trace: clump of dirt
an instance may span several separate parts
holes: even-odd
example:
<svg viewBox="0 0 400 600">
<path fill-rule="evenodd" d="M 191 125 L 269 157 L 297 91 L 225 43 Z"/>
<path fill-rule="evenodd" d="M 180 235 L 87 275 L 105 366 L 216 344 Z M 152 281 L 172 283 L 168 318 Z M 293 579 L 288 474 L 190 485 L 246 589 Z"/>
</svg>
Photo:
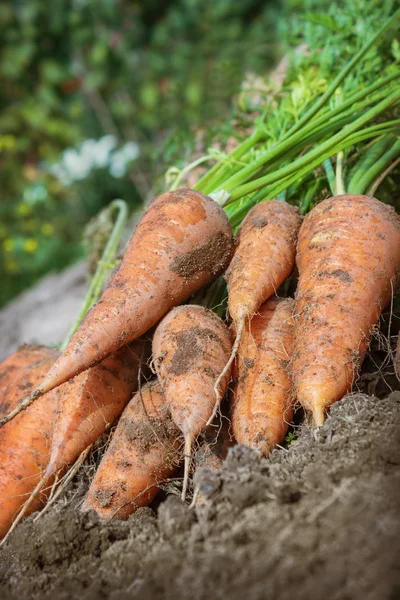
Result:
<svg viewBox="0 0 400 600">
<path fill-rule="evenodd" d="M 0 594 L 2 598 L 28 599 L 45 598 L 93 600 L 158 599 L 184 599 L 200 600 L 212 598 L 294 600 L 327 598 L 335 600 L 394 600 L 400 594 L 400 577 L 397 561 L 400 554 L 400 515 L 398 509 L 400 486 L 400 393 L 396 392 L 383 399 L 357 394 L 350 395 L 333 406 L 325 425 L 316 431 L 304 425 L 297 429 L 295 442 L 285 449 L 276 449 L 267 460 L 240 445 L 231 448 L 221 470 L 210 485 L 210 470 L 198 471 L 196 479 L 206 502 L 191 510 L 172 494 L 158 506 L 158 516 L 150 509 L 140 509 L 125 522 L 102 523 L 91 513 L 80 513 L 76 496 L 63 499 L 34 524 L 31 517 L 17 529 L 0 553 Z"/>
<path fill-rule="evenodd" d="M 185 254 L 174 258 L 169 267 L 171 271 L 175 272 L 182 277 L 189 278 L 199 274 L 200 272 L 207 271 L 214 275 L 221 274 L 228 264 L 233 251 L 233 239 L 222 232 L 215 232 L 206 243 L 191 250 Z"/>
</svg>

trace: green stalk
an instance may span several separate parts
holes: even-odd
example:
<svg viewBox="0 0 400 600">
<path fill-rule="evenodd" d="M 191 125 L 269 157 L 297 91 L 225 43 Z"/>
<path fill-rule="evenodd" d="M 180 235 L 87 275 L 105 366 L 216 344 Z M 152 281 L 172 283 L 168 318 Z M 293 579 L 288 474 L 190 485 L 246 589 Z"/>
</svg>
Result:
<svg viewBox="0 0 400 600">
<path fill-rule="evenodd" d="M 335 192 L 335 175 L 334 170 L 332 166 L 331 160 L 328 158 L 323 163 L 329 186 L 329 187 L 332 194 L 333 196 Z"/>
<path fill-rule="evenodd" d="M 336 167 L 335 188 L 335 194 L 336 196 L 345 194 L 345 188 L 343 174 L 344 153 L 342 149 L 337 155 Z"/>
<path fill-rule="evenodd" d="M 364 194 L 371 185 L 379 176 L 400 154 L 400 140 L 397 140 L 394 145 L 377 160 L 368 170 L 364 172 L 364 175 L 358 179 L 357 184 L 350 189 L 349 186 L 349 193 L 358 194 Z"/>
<path fill-rule="evenodd" d="M 388 135 L 383 138 L 370 147 L 363 157 L 352 170 L 350 180 L 348 186 L 349 193 L 356 193 L 356 190 L 359 189 L 358 185 L 360 180 L 384 154 L 388 150 L 392 147 L 396 137 L 393 135 Z"/>
<path fill-rule="evenodd" d="M 91 281 L 81 309 L 75 322 L 69 331 L 67 336 L 59 348 L 61 352 L 65 349 L 69 341 L 92 306 L 96 303 L 100 296 L 107 277 L 114 266 L 113 263 L 115 259 L 123 232 L 126 226 L 128 217 L 128 210 L 126 202 L 122 200 L 114 200 L 107 208 L 110 217 L 117 211 L 117 215 L 112 232 L 104 249 L 101 259 L 98 264 L 96 271 Z"/>
<path fill-rule="evenodd" d="M 265 176 L 254 180 L 234 188 L 232 187 L 232 183 L 224 188 L 231 196 L 228 203 L 232 202 L 255 191 L 261 187 L 274 183 L 281 178 L 294 172 L 316 158 L 320 157 L 328 150 L 343 141 L 358 129 L 369 121 L 373 119 L 400 99 L 400 90 L 396 90 L 385 99 L 375 106 L 365 112 L 365 114 L 357 119 L 328 140 L 295 161 L 291 164 Z"/>
<path fill-rule="evenodd" d="M 251 179 L 259 172 L 260 168 L 268 165 L 275 160 L 287 154 L 294 147 L 298 144 L 302 144 L 307 136 L 315 135 L 314 139 L 318 139 L 323 136 L 315 136 L 319 128 L 325 128 L 329 122 L 333 117 L 337 117 L 337 122 L 341 122 L 343 109 L 352 108 L 349 112 L 344 113 L 345 117 L 350 116 L 353 112 L 354 119 L 354 104 L 359 100 L 363 100 L 357 109 L 366 107 L 379 98 L 386 99 L 388 94 L 387 90 L 383 90 L 373 98 L 364 98 L 370 94 L 367 88 L 356 94 L 350 99 L 338 107 L 329 111 L 311 123 L 292 137 L 273 147 L 264 153 L 255 160 L 231 177 L 218 187 L 216 191 L 223 189 L 229 191 Z"/>
</svg>

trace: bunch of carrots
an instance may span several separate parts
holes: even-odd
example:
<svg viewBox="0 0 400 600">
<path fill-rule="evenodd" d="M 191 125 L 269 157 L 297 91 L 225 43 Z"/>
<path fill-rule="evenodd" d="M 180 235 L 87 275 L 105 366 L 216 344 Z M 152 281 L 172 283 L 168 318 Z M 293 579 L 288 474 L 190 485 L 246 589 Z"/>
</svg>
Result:
<svg viewBox="0 0 400 600">
<path fill-rule="evenodd" d="M 339 168 L 342 150 L 360 141 L 394 133 L 400 122 L 393 120 L 359 129 L 400 102 L 400 91 L 390 85 L 400 74 L 373 85 L 369 94 L 354 95 L 333 110 L 325 106 L 338 85 L 364 55 L 400 17 L 400 10 L 343 70 L 333 84 L 278 143 L 266 152 L 253 152 L 263 135 L 260 129 L 233 151 L 230 161 L 215 164 L 193 190 L 181 188 L 168 191 L 152 200 L 134 231 L 121 262 L 98 301 L 99 283 L 92 284 L 83 320 L 59 353 L 44 347 L 23 347 L 0 365 L 0 536 L 7 536 L 24 516 L 54 501 L 87 456 L 93 444 L 113 423 L 118 422 L 81 508 L 95 511 L 102 519 L 127 518 L 137 507 L 148 505 L 165 482 L 184 464 L 182 499 L 186 497 L 190 477 L 193 441 L 216 427 L 223 440 L 203 456 L 203 463 L 216 469 L 233 438 L 267 456 L 285 436 L 297 402 L 302 405 L 314 426 L 322 426 L 329 407 L 351 390 L 383 309 L 391 300 L 400 278 L 400 216 L 389 206 L 355 188 L 347 195 L 337 168 L 337 194 L 315 205 L 304 219 L 298 207 L 275 198 L 296 180 L 337 153 Z M 227 290 L 227 313 L 224 318 L 197 302 L 203 289 L 208 288 L 208 305 L 225 286 Z M 230 430 L 217 424 L 223 398 L 228 397 Z M 279 289 L 293 290 L 298 276 L 294 297 L 279 297 Z M 359 117 L 349 121 L 348 107 L 358 107 Z M 112 235 L 107 250 L 117 247 Z M 117 217 L 116 228 L 121 230 L 123 219 Z M 155 376 L 142 385 L 149 371 Z M 378 90 L 385 84 L 384 98 Z"/>
</svg>

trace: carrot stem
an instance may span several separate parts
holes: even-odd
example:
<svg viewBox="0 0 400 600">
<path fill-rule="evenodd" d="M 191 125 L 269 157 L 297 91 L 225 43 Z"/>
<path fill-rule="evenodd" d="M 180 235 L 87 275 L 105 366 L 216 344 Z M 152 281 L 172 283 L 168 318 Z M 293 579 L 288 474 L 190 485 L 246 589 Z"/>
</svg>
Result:
<svg viewBox="0 0 400 600">
<path fill-rule="evenodd" d="M 336 169 L 335 186 L 335 194 L 336 196 L 345 194 L 345 188 L 343 174 L 344 153 L 342 149 L 337 155 Z"/>
<path fill-rule="evenodd" d="M 69 331 L 67 336 L 60 347 L 60 352 L 64 351 L 68 343 L 72 336 L 78 328 L 81 322 L 89 310 L 97 301 L 101 295 L 104 283 L 109 274 L 119 246 L 122 235 L 127 223 L 128 215 L 128 208 L 125 201 L 118 199 L 110 203 L 106 210 L 109 212 L 110 217 L 115 212 L 117 212 L 117 217 L 111 234 L 104 249 L 101 259 L 98 264 L 96 271 L 92 279 L 81 309 L 75 322 Z"/>
</svg>

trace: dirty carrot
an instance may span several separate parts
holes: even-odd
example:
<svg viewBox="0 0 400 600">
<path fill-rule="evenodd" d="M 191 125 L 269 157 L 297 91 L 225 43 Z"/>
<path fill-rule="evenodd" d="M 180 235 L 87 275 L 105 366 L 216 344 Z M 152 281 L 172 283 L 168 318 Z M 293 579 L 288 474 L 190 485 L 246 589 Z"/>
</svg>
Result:
<svg viewBox="0 0 400 600">
<path fill-rule="evenodd" d="M 173 474 L 179 464 L 182 454 L 182 443 L 178 429 L 172 422 L 160 384 L 156 381 L 146 385 L 134 396 L 125 409 L 113 434 L 111 442 L 103 457 L 91 484 L 82 507 L 83 511 L 93 510 L 103 519 L 108 520 L 112 518 L 125 519 L 138 508 L 149 505 L 159 491 L 159 485 Z"/>
<path fill-rule="evenodd" d="M 275 293 L 278 288 L 287 278 L 294 269 L 297 237 L 301 222 L 301 218 L 298 208 L 281 201 L 271 200 L 259 203 L 248 213 L 239 230 L 237 247 L 226 275 L 228 290 L 228 308 L 236 330 L 236 338 L 227 367 L 228 369 L 235 358 L 245 325 L 247 320 L 252 318 L 263 302 Z M 218 379 L 216 387 L 217 394 L 220 381 Z M 222 371 L 221 378 L 226 375 Z"/>
<path fill-rule="evenodd" d="M 138 374 L 140 365 L 146 346 L 146 341 L 142 338 L 123 348 L 116 353 L 105 359 L 101 363 L 58 387 L 57 414 L 51 441 L 49 461 L 43 475 L 24 505 L 20 513 L 13 523 L 13 529 L 29 511 L 48 482 L 57 478 L 106 431 L 120 414 L 138 386 Z"/>
<path fill-rule="evenodd" d="M 58 390 L 43 396 L 36 404 L 20 415 L 13 422 L 6 425 L 0 432 L 0 538 L 4 537 L 10 529 L 16 516 L 35 487 L 47 465 L 49 459 L 51 439 L 57 408 Z M 42 346 L 24 346 L 0 365 L 0 371 L 4 376 L 0 381 L 5 381 L 4 377 L 11 375 L 7 386 L 0 390 L 0 414 L 15 407 L 28 390 L 34 388 L 42 379 L 59 355 L 55 350 Z M 29 513 L 40 507 L 47 496 L 45 489 L 31 506 Z"/>
<path fill-rule="evenodd" d="M 89 312 L 62 354 L 41 385 L 20 404 L 18 408 L 0 421 L 0 426 L 12 418 L 38 397 L 98 363 L 113 352 L 143 334 L 159 321 L 174 306 L 181 303 L 196 291 L 212 281 L 228 267 L 233 250 L 233 236 L 231 226 L 222 208 L 210 198 L 196 191 L 181 189 L 158 196 L 153 200 L 144 214 L 131 238 L 120 266 L 100 300 Z"/>
<path fill-rule="evenodd" d="M 245 330 L 239 349 L 235 367 L 236 383 L 232 397 L 232 429 L 237 442 L 260 451 L 264 456 L 268 455 L 275 446 L 283 440 L 293 415 L 293 399 L 291 377 L 289 371 L 289 365 L 292 348 L 294 328 L 293 317 L 294 300 L 273 297 L 266 301 L 252 319 L 249 328 Z"/>
<path fill-rule="evenodd" d="M 229 330 L 220 318 L 208 309 L 194 305 L 187 305 L 172 309 L 158 326 L 153 336 L 153 361 L 175 424 L 179 427 L 185 438 L 185 470 L 182 496 L 183 500 L 186 495 L 189 473 L 192 440 L 199 435 L 204 428 L 213 411 L 215 400 L 214 386 L 229 357 L 232 346 Z M 225 392 L 230 376 L 229 370 L 221 382 L 222 396 Z"/>
<path fill-rule="evenodd" d="M 300 230 L 298 245 L 297 263 L 300 275 L 296 297 L 296 317 L 293 362 L 293 374 L 295 394 L 306 410 L 311 412 L 317 426 L 323 425 L 326 408 L 350 391 L 367 350 L 372 329 L 377 323 L 382 310 L 390 301 L 400 270 L 400 218 L 393 208 L 371 197 L 360 195 L 342 195 L 325 200 L 315 207 L 306 218 Z"/>
</svg>

